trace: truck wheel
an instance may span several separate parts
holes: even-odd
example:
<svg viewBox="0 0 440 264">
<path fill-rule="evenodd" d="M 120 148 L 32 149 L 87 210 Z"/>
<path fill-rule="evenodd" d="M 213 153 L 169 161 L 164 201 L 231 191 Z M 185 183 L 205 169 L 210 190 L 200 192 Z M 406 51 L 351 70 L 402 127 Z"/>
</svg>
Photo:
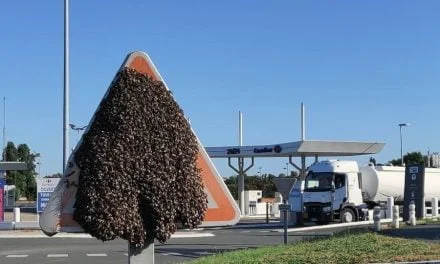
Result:
<svg viewBox="0 0 440 264">
<path fill-rule="evenodd" d="M 356 216 L 353 210 L 349 208 L 344 208 L 341 212 L 340 216 L 342 224 L 343 223 L 348 223 L 355 222 L 356 220 Z"/>
</svg>

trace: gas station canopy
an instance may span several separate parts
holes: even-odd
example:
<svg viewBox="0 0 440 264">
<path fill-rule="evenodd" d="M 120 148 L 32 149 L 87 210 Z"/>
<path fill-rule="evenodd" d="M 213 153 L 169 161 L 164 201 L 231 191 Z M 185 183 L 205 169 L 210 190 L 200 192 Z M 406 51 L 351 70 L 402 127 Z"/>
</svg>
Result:
<svg viewBox="0 0 440 264">
<path fill-rule="evenodd" d="M 23 162 L 0 162 L 0 171 L 4 171 L 15 170 L 19 171 L 20 170 L 28 170 L 27 163 Z"/>
<path fill-rule="evenodd" d="M 322 157 L 339 156 L 349 156 L 373 154 L 380 152 L 386 143 L 372 142 L 353 142 L 308 140 L 306 141 L 301 141 L 268 145 L 242 146 L 209 147 L 205 148 L 208 154 L 212 158 L 239 157 L 314 157 L 318 156 Z"/>
</svg>

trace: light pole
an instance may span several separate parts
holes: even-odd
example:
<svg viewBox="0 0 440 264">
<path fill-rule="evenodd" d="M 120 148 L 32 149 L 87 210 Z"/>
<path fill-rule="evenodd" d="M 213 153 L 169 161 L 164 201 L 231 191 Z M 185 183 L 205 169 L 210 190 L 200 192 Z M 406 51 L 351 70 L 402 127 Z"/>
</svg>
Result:
<svg viewBox="0 0 440 264">
<path fill-rule="evenodd" d="M 63 168 L 63 173 L 66 167 L 69 155 L 69 88 L 70 80 L 69 57 L 69 0 L 64 0 L 64 78 L 63 101 Z"/>
<path fill-rule="evenodd" d="M 286 164 L 286 167 L 282 168 L 286 170 L 286 177 L 288 177 L 288 166 Z"/>
<path fill-rule="evenodd" d="M 259 169 L 258 173 L 260 178 L 262 177 L 261 171 L 262 167 L 259 167 Z"/>
<path fill-rule="evenodd" d="M 408 123 L 402 123 L 398 124 L 398 125 L 400 129 L 400 144 L 401 160 L 401 166 L 404 166 L 403 153 L 403 148 L 402 131 L 402 127 L 410 126 L 410 124 Z"/>
<path fill-rule="evenodd" d="M 87 124 L 86 126 L 78 127 L 77 127 L 73 124 L 69 124 L 70 128 L 73 130 L 77 131 L 77 144 L 79 140 L 80 131 L 82 131 L 86 129 L 87 128 Z"/>
<path fill-rule="evenodd" d="M 5 151 L 6 147 L 6 97 L 3 97 L 3 136 L 2 153 L 2 160 L 5 161 L 6 161 L 6 155 Z M 6 173 L 5 173 L 4 177 L 5 175 L 5 179 L 6 177 Z M 5 171 L 6 172 L 6 169 Z"/>
</svg>

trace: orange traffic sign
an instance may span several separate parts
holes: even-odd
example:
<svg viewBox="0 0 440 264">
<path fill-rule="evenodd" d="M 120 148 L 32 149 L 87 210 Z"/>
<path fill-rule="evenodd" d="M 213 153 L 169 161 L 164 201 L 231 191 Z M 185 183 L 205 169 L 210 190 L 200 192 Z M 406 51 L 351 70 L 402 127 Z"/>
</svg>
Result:
<svg viewBox="0 0 440 264">
<path fill-rule="evenodd" d="M 215 167 L 197 136 L 199 148 L 197 163 L 198 168 L 201 169 L 201 176 L 208 199 L 208 206 L 202 226 L 227 226 L 236 224 L 240 218 L 240 211 L 237 205 L 224 182 Z M 49 235 L 53 235 L 60 231 L 65 232 L 81 232 L 82 230 L 78 223 L 73 220 L 74 205 L 76 200 L 76 195 L 79 178 L 79 169 L 74 161 L 75 149 L 69 159 L 68 163 L 69 165 L 46 207 L 40 218 L 40 226 L 45 233 Z M 156 68 L 147 54 L 142 52 L 134 52 L 128 55 L 121 67 L 121 69 L 128 67 L 146 75 L 156 80 L 162 81 L 167 88 L 166 84 Z M 95 119 L 92 117 L 91 122 Z"/>
</svg>

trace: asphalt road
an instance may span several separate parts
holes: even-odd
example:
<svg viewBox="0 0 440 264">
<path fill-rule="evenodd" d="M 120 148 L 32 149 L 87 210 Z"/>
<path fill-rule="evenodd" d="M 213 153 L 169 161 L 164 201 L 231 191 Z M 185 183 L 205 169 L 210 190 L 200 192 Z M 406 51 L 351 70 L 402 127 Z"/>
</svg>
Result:
<svg viewBox="0 0 440 264">
<path fill-rule="evenodd" d="M 117 240 L 104 243 L 93 238 L 66 238 L 56 237 L 48 238 L 17 238 L 14 232 L 12 237 L 0 239 L 0 264 L 30 263 L 34 264 L 59 263 L 79 263 L 83 264 L 102 263 L 127 263 L 127 241 Z M 274 245 L 283 243 L 283 234 L 279 228 L 258 228 L 252 229 L 243 227 L 230 229 L 209 229 L 193 231 L 187 234 L 201 235 L 213 235 L 209 237 L 175 238 L 168 240 L 166 244 L 155 243 L 155 263 L 180 263 L 190 261 L 200 257 L 237 249 L 256 248 L 265 245 Z M 383 230 L 386 235 L 407 237 L 429 241 L 440 241 L 440 225 L 435 226 L 418 226 L 414 228 L 405 228 L 397 230 Z M 327 237 L 346 228 L 342 227 L 317 231 L 290 232 L 288 238 L 290 243 L 317 237 Z M 187 233 L 179 232 L 184 237 Z"/>
<path fill-rule="evenodd" d="M 407 238 L 421 240 L 428 242 L 440 243 L 440 225 L 436 224 L 437 225 L 419 225 L 412 227 L 404 226 L 404 228 L 398 229 L 387 229 L 382 232 L 385 234 L 391 236 Z"/>
<path fill-rule="evenodd" d="M 119 240 L 104 243 L 93 238 L 57 238 L 56 236 L 51 238 L 0 238 L 0 264 L 29 263 L 35 264 L 52 263 L 79 263 L 83 264 L 94 263 L 127 263 L 127 241 Z M 264 245 L 273 245 L 283 243 L 283 233 L 277 232 L 272 232 L 273 228 L 261 229 L 246 229 L 226 229 L 206 230 L 196 231 L 200 234 L 212 234 L 215 236 L 209 237 L 183 238 L 172 238 L 165 244 L 155 243 L 155 259 L 156 263 L 179 263 L 189 261 L 204 256 L 226 251 L 249 248 L 255 248 Z M 314 232 L 297 234 L 289 233 L 289 242 L 298 241 L 302 239 L 324 235 L 327 236 L 329 232 L 321 234 Z"/>
</svg>

